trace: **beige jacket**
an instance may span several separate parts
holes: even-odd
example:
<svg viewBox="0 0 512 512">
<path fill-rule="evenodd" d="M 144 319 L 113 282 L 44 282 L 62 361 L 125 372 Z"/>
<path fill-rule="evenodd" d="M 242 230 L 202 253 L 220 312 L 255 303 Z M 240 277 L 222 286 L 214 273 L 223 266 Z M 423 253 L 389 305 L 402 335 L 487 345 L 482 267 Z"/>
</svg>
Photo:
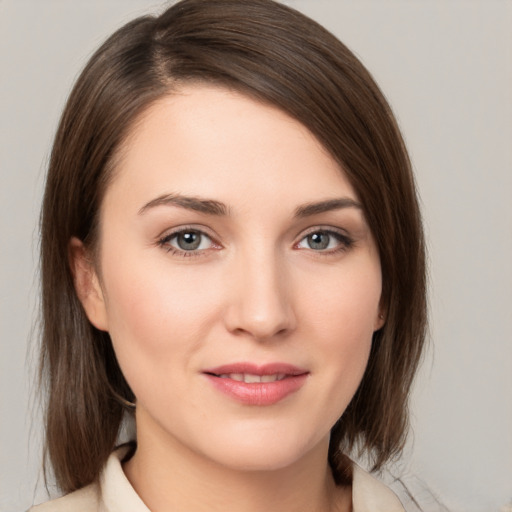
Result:
<svg viewBox="0 0 512 512">
<path fill-rule="evenodd" d="M 111 454 L 103 471 L 98 484 L 93 484 L 58 499 L 31 508 L 28 512 L 150 512 L 133 488 L 124 474 L 121 465 L 121 461 L 126 452 L 126 448 L 120 448 Z M 406 512 L 394 493 L 387 487 L 355 464 L 354 469 L 352 492 L 353 512 Z"/>
</svg>

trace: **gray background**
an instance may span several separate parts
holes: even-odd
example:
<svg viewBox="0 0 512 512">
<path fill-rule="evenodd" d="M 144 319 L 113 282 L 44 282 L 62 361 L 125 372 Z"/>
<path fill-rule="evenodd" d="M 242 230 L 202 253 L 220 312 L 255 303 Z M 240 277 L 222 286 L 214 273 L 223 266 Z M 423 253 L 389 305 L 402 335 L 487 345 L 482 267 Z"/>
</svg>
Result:
<svg viewBox="0 0 512 512">
<path fill-rule="evenodd" d="M 324 24 L 352 49 L 371 70 L 393 106 L 410 149 L 422 199 L 430 256 L 431 345 L 413 394 L 413 431 L 403 461 L 394 467 L 413 490 L 422 487 L 421 480 L 454 512 L 512 511 L 512 277 L 512 2 L 505 0 L 372 0 L 291 0 L 287 2 Z M 0 512 L 22 510 L 45 497 L 39 474 L 41 425 L 37 407 L 30 403 L 33 389 L 33 335 L 37 306 L 37 221 L 45 168 L 56 123 L 71 84 L 88 56 L 110 32 L 137 15 L 158 9 L 161 3 L 145 0 L 0 0 Z M 423 501 L 426 512 L 440 509 L 432 497 Z"/>
</svg>

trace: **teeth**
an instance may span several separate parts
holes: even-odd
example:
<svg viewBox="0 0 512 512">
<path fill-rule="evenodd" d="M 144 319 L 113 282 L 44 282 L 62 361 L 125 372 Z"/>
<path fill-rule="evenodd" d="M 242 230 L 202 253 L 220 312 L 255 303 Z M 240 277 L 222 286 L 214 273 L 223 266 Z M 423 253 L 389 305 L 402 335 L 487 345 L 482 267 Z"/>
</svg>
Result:
<svg viewBox="0 0 512 512">
<path fill-rule="evenodd" d="M 217 377 L 224 378 L 229 378 L 233 380 L 240 381 L 244 381 L 243 374 L 222 374 Z"/>
<path fill-rule="evenodd" d="M 281 373 L 277 374 L 267 375 L 259 376 L 261 375 L 248 374 L 234 373 L 232 374 L 222 374 L 218 376 L 221 378 L 229 378 L 236 381 L 248 383 L 273 382 L 281 380 L 285 378 L 286 374 Z"/>
<path fill-rule="evenodd" d="M 261 378 L 261 382 L 270 382 L 279 381 L 285 378 L 286 374 L 280 373 L 279 374 L 269 375 L 263 375 Z"/>
<path fill-rule="evenodd" d="M 261 376 L 250 374 L 244 374 L 244 382 L 247 383 L 257 383 L 261 382 Z"/>
</svg>

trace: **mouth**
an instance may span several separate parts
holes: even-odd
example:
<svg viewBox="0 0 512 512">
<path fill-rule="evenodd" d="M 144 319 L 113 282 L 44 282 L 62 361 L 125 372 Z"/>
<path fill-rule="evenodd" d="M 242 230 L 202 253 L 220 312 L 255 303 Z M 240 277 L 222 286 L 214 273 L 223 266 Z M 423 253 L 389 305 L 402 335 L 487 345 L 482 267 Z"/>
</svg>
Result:
<svg viewBox="0 0 512 512">
<path fill-rule="evenodd" d="M 206 370 L 202 372 L 208 379 L 215 389 L 229 398 L 246 405 L 260 406 L 271 405 L 281 401 L 288 396 L 298 391 L 306 382 L 309 372 L 304 369 L 292 365 L 281 363 L 276 363 L 260 366 L 249 363 L 236 363 Z"/>
<path fill-rule="evenodd" d="M 261 375 L 246 373 L 231 373 L 229 374 L 222 374 L 218 375 L 214 374 L 213 375 L 220 378 L 226 378 L 234 380 L 240 382 L 244 382 L 250 384 L 254 383 L 267 382 L 273 382 L 277 381 L 282 380 L 288 376 L 283 373 L 267 375 Z"/>
</svg>

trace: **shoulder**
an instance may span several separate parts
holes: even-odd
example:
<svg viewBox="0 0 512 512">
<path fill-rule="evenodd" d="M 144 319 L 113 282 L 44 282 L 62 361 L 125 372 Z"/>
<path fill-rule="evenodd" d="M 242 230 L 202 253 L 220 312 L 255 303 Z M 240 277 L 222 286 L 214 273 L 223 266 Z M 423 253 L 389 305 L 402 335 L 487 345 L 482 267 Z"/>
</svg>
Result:
<svg viewBox="0 0 512 512">
<path fill-rule="evenodd" d="M 122 468 L 122 462 L 133 447 L 129 445 L 123 445 L 114 451 L 110 456 L 100 476 L 99 482 L 88 486 L 57 499 L 31 508 L 28 512 L 94 512 L 117 511 L 150 512 L 135 491 L 126 477 Z"/>
<path fill-rule="evenodd" d="M 352 492 L 353 508 L 354 512 L 406 512 L 400 501 L 393 491 L 383 483 L 354 463 L 353 466 L 353 477 Z"/>
<path fill-rule="evenodd" d="M 29 509 L 29 512 L 99 512 L 100 508 L 100 490 L 98 484 L 92 484 L 60 498 L 36 506 Z"/>
</svg>

